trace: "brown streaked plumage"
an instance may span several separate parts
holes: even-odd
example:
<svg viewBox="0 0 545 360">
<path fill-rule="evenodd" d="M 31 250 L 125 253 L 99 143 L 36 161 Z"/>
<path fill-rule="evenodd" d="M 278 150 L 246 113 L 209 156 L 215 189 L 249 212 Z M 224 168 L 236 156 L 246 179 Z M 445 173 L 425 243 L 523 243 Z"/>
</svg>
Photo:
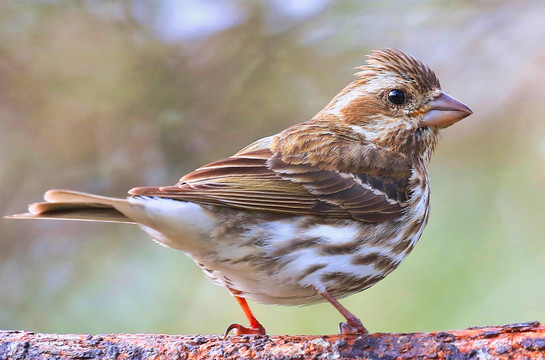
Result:
<svg viewBox="0 0 545 360">
<path fill-rule="evenodd" d="M 265 330 L 252 314 L 245 299 L 251 298 L 264 303 L 291 305 L 307 304 L 327 300 L 346 318 L 346 324 L 341 324 L 341 334 L 367 333 L 360 321 L 336 300 L 370 287 L 395 269 L 412 249 L 422 233 L 429 214 L 429 191 L 427 165 L 437 141 L 438 131 L 472 114 L 469 108 L 441 91 L 438 79 L 428 67 L 418 60 L 397 50 L 386 49 L 373 52 L 357 74 L 358 78 L 339 93 L 326 107 L 310 120 L 293 126 L 275 135 L 257 141 L 230 157 L 206 165 L 186 175 L 174 186 L 133 188 L 125 200 L 63 190 L 49 190 L 45 196 L 46 202 L 31 205 L 27 214 L 15 215 L 10 218 L 36 219 L 41 218 L 135 223 L 161 244 L 186 252 L 212 281 L 227 288 L 239 303 L 248 319 L 250 327 L 234 324 L 227 329 L 238 334 L 264 334 Z"/>
</svg>

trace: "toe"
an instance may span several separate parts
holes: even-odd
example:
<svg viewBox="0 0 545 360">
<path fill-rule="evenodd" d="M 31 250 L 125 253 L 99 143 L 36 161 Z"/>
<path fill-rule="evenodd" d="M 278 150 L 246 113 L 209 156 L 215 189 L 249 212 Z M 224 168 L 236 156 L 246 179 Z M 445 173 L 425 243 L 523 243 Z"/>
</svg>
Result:
<svg viewBox="0 0 545 360">
<path fill-rule="evenodd" d="M 234 335 L 243 335 L 247 334 L 254 335 L 265 335 L 266 333 L 265 329 L 261 326 L 253 328 L 249 327 L 247 327 L 237 324 L 231 324 L 226 330 L 224 334 L 224 337 L 228 337 L 227 336 L 232 330 Z"/>
<path fill-rule="evenodd" d="M 360 323 L 361 324 L 352 324 L 340 323 L 339 326 L 340 334 L 343 335 L 367 334 L 369 333 L 367 329 Z"/>
</svg>

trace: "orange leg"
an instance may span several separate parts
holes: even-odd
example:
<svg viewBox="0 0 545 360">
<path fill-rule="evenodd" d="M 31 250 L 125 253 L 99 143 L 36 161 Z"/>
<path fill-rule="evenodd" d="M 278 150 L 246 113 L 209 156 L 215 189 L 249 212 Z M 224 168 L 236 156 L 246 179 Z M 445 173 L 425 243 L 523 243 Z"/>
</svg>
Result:
<svg viewBox="0 0 545 360">
<path fill-rule="evenodd" d="M 245 298 L 235 295 L 233 295 L 241 307 L 249 322 L 249 328 L 238 324 L 231 324 L 226 330 L 224 336 L 226 337 L 230 331 L 233 331 L 234 335 L 252 334 L 261 335 L 265 335 L 265 330 L 263 326 L 259 323 L 252 313 L 245 299 Z"/>
<path fill-rule="evenodd" d="M 354 315 L 343 306 L 331 295 L 326 291 L 317 291 L 321 295 L 329 302 L 344 316 L 347 321 L 346 323 L 340 323 L 339 326 L 340 332 L 342 335 L 365 334 L 369 333 L 367 329 L 363 325 L 360 319 Z"/>
</svg>

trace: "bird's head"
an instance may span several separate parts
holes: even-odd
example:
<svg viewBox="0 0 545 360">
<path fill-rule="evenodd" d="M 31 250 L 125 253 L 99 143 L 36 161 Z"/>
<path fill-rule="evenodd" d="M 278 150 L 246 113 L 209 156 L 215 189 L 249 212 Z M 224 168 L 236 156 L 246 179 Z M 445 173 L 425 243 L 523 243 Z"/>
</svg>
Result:
<svg viewBox="0 0 545 360">
<path fill-rule="evenodd" d="M 386 49 L 375 51 L 368 57 L 367 64 L 358 68 L 358 79 L 350 84 L 337 95 L 320 114 L 327 117 L 332 116 L 365 140 L 393 150 L 412 152 L 427 149 L 433 150 L 439 129 L 447 127 L 473 113 L 469 108 L 457 100 L 442 92 L 438 78 L 430 68 L 419 60 L 398 50 Z"/>
</svg>

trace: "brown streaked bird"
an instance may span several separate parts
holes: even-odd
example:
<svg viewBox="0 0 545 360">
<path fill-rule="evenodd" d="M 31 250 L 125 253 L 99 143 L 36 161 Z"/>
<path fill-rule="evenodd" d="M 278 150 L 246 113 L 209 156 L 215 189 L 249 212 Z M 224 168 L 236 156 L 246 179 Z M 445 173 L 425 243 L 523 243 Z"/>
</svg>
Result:
<svg viewBox="0 0 545 360">
<path fill-rule="evenodd" d="M 50 190 L 45 193 L 45 202 L 29 205 L 29 213 L 9 216 L 20 219 L 59 219 L 115 222 L 136 224 L 159 243 L 187 253 L 213 282 L 228 289 L 241 306 L 250 325 L 231 324 L 225 332 L 238 334 L 265 334 L 265 329 L 254 317 L 246 302 L 247 297 L 266 304 L 303 305 L 324 301 L 330 302 L 347 321 L 339 326 L 342 334 L 368 333 L 361 321 L 339 303 L 339 299 L 367 289 L 393 271 L 409 253 L 421 235 L 428 219 L 430 196 L 427 167 L 440 130 L 472 114 L 468 107 L 441 91 L 439 81 L 430 68 L 417 59 L 398 50 L 386 49 L 373 52 L 357 74 L 357 79 L 344 88 L 326 107 L 311 119 L 253 143 L 232 156 L 206 165 L 186 175 L 174 186 L 133 188 L 126 199 L 107 197 L 65 190 Z"/>
</svg>

